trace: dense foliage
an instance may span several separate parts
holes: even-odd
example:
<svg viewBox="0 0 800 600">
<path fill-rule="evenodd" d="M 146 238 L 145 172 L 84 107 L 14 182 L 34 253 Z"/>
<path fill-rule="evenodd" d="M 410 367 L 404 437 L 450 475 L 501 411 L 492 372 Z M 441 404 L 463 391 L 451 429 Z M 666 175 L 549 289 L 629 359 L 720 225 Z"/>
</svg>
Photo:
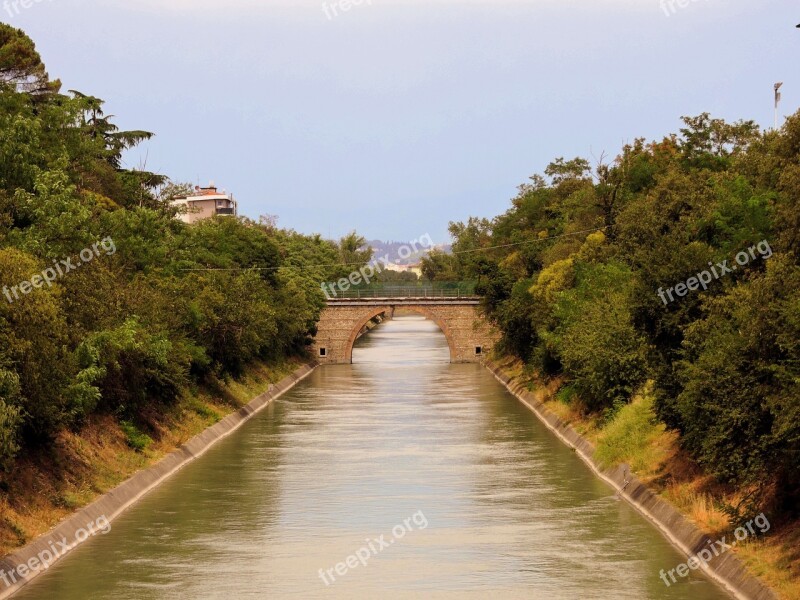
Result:
<svg viewBox="0 0 800 600">
<path fill-rule="evenodd" d="M 632 394 L 650 379 L 655 384 L 657 417 L 681 434 L 682 445 L 720 481 L 746 485 L 773 485 L 786 507 L 797 507 L 800 484 L 800 147 L 800 113 L 788 119 L 779 131 L 760 132 L 753 122 L 725 123 L 706 114 L 686 119 L 680 133 L 652 143 L 641 139 L 625 146 L 613 162 L 559 159 L 521 188 L 509 211 L 491 221 L 475 219 L 451 225 L 455 256 L 434 256 L 425 266 L 426 275 L 479 279 L 487 313 L 503 333 L 502 349 L 525 360 L 543 376 L 562 376 L 574 395 L 592 412 L 611 414 L 630 401 Z M 705 286 L 675 287 L 713 266 L 719 276 Z M 725 261 L 734 268 L 729 274 L 716 264 Z"/>
<path fill-rule="evenodd" d="M 91 413 L 106 411 L 126 423 L 174 404 L 189 386 L 209 378 L 237 375 L 253 358 L 278 359 L 305 351 L 325 301 L 319 283 L 346 275 L 353 267 L 324 267 L 370 258 L 357 250 L 360 238 L 352 234 L 339 244 L 278 229 L 268 217 L 259 222 L 221 216 L 189 227 L 178 220 L 169 200 L 183 188 L 156 174 L 123 168 L 123 152 L 152 136 L 147 131 L 120 131 L 103 112 L 103 101 L 78 92 L 60 93 L 60 82 L 51 82 L 31 40 L 22 32 L 0 23 L 0 289 L 0 462 L 8 466 L 18 452 L 43 447 L 62 428 L 79 427 Z M 80 265 L 41 285 L 35 274 L 55 274 L 64 259 Z M 19 284 L 33 281 L 26 294 Z"/>
</svg>

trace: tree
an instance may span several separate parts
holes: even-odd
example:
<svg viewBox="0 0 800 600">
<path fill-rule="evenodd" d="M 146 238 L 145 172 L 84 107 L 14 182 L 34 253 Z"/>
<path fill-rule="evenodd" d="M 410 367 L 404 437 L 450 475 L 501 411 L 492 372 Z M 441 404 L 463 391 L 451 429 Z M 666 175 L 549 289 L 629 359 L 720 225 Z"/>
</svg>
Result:
<svg viewBox="0 0 800 600">
<path fill-rule="evenodd" d="M 556 159 L 547 166 L 544 173 L 551 178 L 552 185 L 557 186 L 567 181 L 586 179 L 591 169 L 589 162 L 585 159 L 581 158 L 577 158 L 567 161 L 562 157 Z"/>
<path fill-rule="evenodd" d="M 722 480 L 748 484 L 768 482 L 763 475 L 770 472 L 779 478 L 783 493 L 796 499 L 800 494 L 800 325 L 800 268 L 786 257 L 775 256 L 768 262 L 766 274 L 755 276 L 749 284 L 737 286 L 726 295 L 710 300 L 707 316 L 688 327 L 683 356 L 677 371 L 684 386 L 678 401 L 684 445 L 712 472 Z"/>
<path fill-rule="evenodd" d="M 0 23 L 0 85 L 13 90 L 35 95 L 50 93 L 57 93 L 60 86 L 59 81 L 50 82 L 47 72 L 33 41 L 21 29 L 16 29 L 4 23 Z"/>
<path fill-rule="evenodd" d="M 639 386 L 644 383 L 647 373 L 646 339 L 634 327 L 629 301 L 635 288 L 632 282 L 633 274 L 625 266 L 614 263 L 605 264 L 577 263 L 576 268 L 576 284 L 574 288 L 559 294 L 554 313 L 558 323 L 554 336 L 555 346 L 564 369 L 580 397 L 591 410 L 604 410 L 629 401 Z"/>
<path fill-rule="evenodd" d="M 430 281 L 459 281 L 458 273 L 457 260 L 450 254 L 438 249 L 434 249 L 426 256 L 421 261 L 421 268 L 423 276 Z"/>
<path fill-rule="evenodd" d="M 13 301 L 9 302 L 5 289 L 0 300 L 0 368 L 13 369 L 13 375 L 4 375 L 5 402 L 9 401 L 21 409 L 23 434 L 29 439 L 47 439 L 68 422 L 69 409 L 65 394 L 70 379 L 76 371 L 67 348 L 67 326 L 55 291 L 51 289 L 33 289 L 27 294 L 18 294 L 18 298 L 9 290 Z M 13 248 L 0 249 L 0 282 L 5 286 L 28 280 L 32 273 L 42 272 L 43 265 L 30 255 Z"/>
<path fill-rule="evenodd" d="M 354 233 L 337 243 L 278 229 L 275 223 L 258 223 L 242 218 L 216 218 L 189 227 L 176 218 L 170 201 L 177 195 L 192 192 L 188 185 L 173 184 L 160 174 L 122 168 L 122 153 L 152 136 L 148 131 L 120 131 L 100 98 L 77 91 L 63 96 L 49 79 L 31 41 L 21 32 L 0 24 L 0 224 L 0 467 L 12 464 L 15 454 L 39 452 L 67 426 L 79 431 L 95 414 L 104 413 L 138 422 L 165 418 L 188 389 L 214 378 L 241 374 L 253 360 L 281 361 L 293 355 L 304 356 L 325 301 L 319 284 L 353 268 L 342 262 L 364 263 L 371 257 L 361 237 Z M 82 250 L 97 247 L 95 258 L 56 276 L 53 266 L 67 260 L 74 267 Z M 48 268 L 55 280 L 37 286 L 33 277 Z"/>
<path fill-rule="evenodd" d="M 8 469 L 20 448 L 18 442 L 19 428 L 22 422 L 22 418 L 20 406 L 20 392 L 19 379 L 15 372 L 0 368 L 0 468 L 4 470 Z"/>
<path fill-rule="evenodd" d="M 341 262 L 344 268 L 341 271 L 341 276 L 346 277 L 353 271 L 363 266 L 369 262 L 372 257 L 373 252 L 372 248 L 368 246 L 365 238 L 353 231 L 339 241 L 339 252 Z"/>
</svg>

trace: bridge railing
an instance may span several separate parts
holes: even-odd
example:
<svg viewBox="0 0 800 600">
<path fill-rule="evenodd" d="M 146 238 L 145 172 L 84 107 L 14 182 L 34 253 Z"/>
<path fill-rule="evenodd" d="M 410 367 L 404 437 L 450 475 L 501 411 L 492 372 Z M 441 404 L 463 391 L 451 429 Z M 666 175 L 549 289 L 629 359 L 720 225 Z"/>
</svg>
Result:
<svg viewBox="0 0 800 600">
<path fill-rule="evenodd" d="M 341 299 L 398 298 L 471 298 L 476 296 L 475 289 L 475 283 L 471 282 L 437 283 L 430 285 L 374 285 L 366 287 L 351 289 L 345 292 L 337 291 L 337 297 Z"/>
</svg>

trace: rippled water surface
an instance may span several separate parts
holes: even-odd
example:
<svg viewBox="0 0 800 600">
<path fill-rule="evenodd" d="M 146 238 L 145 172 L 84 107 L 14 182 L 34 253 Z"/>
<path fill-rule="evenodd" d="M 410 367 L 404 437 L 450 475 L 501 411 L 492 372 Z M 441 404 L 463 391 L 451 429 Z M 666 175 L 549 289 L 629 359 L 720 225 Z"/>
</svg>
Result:
<svg viewBox="0 0 800 600">
<path fill-rule="evenodd" d="M 104 599 L 400 598 L 674 599 L 706 600 L 728 597 L 707 579 L 696 577 L 667 588 L 658 575 L 685 560 L 633 509 L 621 501 L 568 449 L 559 442 L 480 365 L 449 365 L 447 342 L 434 324 L 417 317 L 402 317 L 386 323 L 358 342 L 353 365 L 323 367 L 114 522 L 110 533 L 91 540 L 21 592 L 19 600 Z M 346 560 L 359 551 L 367 566 L 354 559 Z"/>
</svg>

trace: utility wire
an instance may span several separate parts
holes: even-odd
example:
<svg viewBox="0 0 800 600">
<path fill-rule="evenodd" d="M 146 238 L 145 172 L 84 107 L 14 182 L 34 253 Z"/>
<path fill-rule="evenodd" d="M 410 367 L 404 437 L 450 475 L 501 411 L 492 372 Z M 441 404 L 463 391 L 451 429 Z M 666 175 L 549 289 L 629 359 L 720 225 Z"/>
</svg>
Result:
<svg viewBox="0 0 800 600">
<path fill-rule="evenodd" d="M 539 238 L 532 240 L 495 246 L 479 248 L 470 250 L 465 250 L 452 253 L 453 255 L 471 253 L 517 246 L 532 243 L 551 240 L 574 235 L 578 235 L 591 232 L 601 231 L 609 228 L 612 225 L 608 225 L 601 228 L 597 228 L 553 236 L 545 238 Z"/>
<path fill-rule="evenodd" d="M 364 265 L 363 261 L 359 262 L 327 264 L 309 265 L 282 265 L 278 267 L 245 267 L 223 268 L 192 268 L 178 269 L 181 271 L 245 271 L 249 270 L 256 271 L 268 271 L 295 266 L 302 269 L 319 268 L 331 268 L 345 266 Z M 611 227 L 611 224 L 600 228 L 594 228 L 576 232 L 568 233 L 525 241 L 475 249 L 452 252 L 451 255 L 458 255 L 512 247 L 533 243 L 548 241 L 565 237 L 578 235 L 602 231 Z"/>
</svg>

